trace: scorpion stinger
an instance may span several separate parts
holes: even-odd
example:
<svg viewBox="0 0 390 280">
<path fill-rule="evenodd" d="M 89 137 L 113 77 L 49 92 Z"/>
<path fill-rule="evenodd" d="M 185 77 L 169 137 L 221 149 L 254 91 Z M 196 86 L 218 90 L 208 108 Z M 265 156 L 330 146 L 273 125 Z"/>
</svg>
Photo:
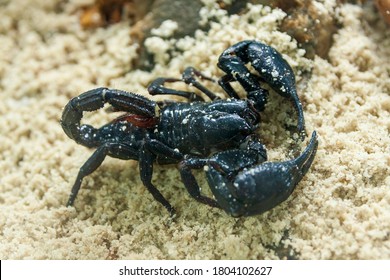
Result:
<svg viewBox="0 0 390 280">
<path fill-rule="evenodd" d="M 298 122 L 297 129 L 302 139 L 306 137 L 304 119 L 302 105 L 297 94 L 295 83 L 295 76 L 289 64 L 283 58 L 281 54 L 272 47 L 256 41 L 247 40 L 238 43 L 230 47 L 223 52 L 219 58 L 218 67 L 227 73 L 219 82 L 222 88 L 232 97 L 237 98 L 237 94 L 228 82 L 235 81 L 239 82 L 248 94 L 248 99 L 252 99 L 255 103 L 256 110 L 264 111 L 264 106 L 267 102 L 268 92 L 260 86 L 259 79 L 266 83 L 280 95 L 291 100 L 298 114 Z M 245 64 L 250 63 L 258 73 L 260 79 L 251 73 Z"/>
</svg>

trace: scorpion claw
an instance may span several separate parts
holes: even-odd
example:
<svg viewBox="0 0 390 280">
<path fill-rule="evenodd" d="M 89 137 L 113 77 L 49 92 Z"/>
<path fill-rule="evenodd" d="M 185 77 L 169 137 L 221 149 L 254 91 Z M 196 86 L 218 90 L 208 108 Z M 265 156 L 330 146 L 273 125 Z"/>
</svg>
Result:
<svg viewBox="0 0 390 280">
<path fill-rule="evenodd" d="M 228 83 L 236 79 L 244 88 L 248 94 L 248 98 L 255 102 L 255 106 L 259 111 L 263 111 L 267 102 L 268 92 L 260 86 L 259 79 L 267 84 L 281 96 L 290 100 L 297 111 L 298 117 L 297 129 L 302 140 L 306 137 L 303 110 L 296 89 L 294 72 L 288 63 L 276 49 L 260 42 L 250 40 L 246 40 L 238 43 L 230 47 L 223 52 L 219 58 L 218 67 L 228 75 L 221 81 L 221 85 L 226 91 L 232 97 L 237 95 Z M 259 77 L 254 76 L 244 64 L 250 63 L 257 72 Z"/>
<path fill-rule="evenodd" d="M 307 172 L 313 161 L 315 156 L 318 144 L 316 132 L 313 132 L 311 140 L 308 146 L 300 156 L 294 159 L 282 162 L 268 162 L 256 165 L 250 168 L 244 169 L 228 182 L 225 180 L 221 181 L 221 176 L 216 169 L 210 169 L 208 175 L 210 187 L 217 201 L 226 212 L 235 217 L 244 216 L 250 216 L 260 214 L 275 207 L 287 199 Z M 215 182 L 221 182 L 220 184 Z"/>
</svg>

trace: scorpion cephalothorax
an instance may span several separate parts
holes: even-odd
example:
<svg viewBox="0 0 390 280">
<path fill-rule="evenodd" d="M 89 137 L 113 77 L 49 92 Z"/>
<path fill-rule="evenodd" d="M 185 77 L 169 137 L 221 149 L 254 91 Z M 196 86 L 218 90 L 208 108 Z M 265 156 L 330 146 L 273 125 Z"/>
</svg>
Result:
<svg viewBox="0 0 390 280">
<path fill-rule="evenodd" d="M 223 209 L 233 216 L 258 214 L 275 206 L 287 198 L 309 168 L 314 158 L 317 142 L 315 132 L 308 147 L 303 154 L 294 160 L 277 163 L 268 163 L 265 150 L 255 133 L 260 123 L 260 112 L 264 110 L 269 92 L 261 86 L 262 81 L 266 83 L 280 95 L 291 100 L 298 113 L 297 129 L 303 139 L 305 135 L 303 110 L 295 89 L 295 77 L 289 65 L 276 50 L 271 47 L 256 41 L 243 41 L 225 50 L 219 58 L 218 66 L 227 73 L 218 82 L 230 97 L 229 99 L 220 99 L 200 83 L 197 78 L 212 80 L 190 66 L 184 71 L 182 79 L 170 78 L 159 78 L 152 82 L 148 89 L 150 94 L 155 95 L 169 94 L 185 97 L 190 102 L 180 102 L 170 101 L 156 102 L 139 95 L 124 91 L 106 88 L 99 88 L 88 91 L 72 99 L 64 108 L 61 123 L 66 134 L 80 144 L 96 150 L 80 169 L 67 204 L 70 207 L 74 202 L 84 177 L 90 174 L 100 166 L 107 155 L 114 158 L 138 160 L 142 182 L 157 201 L 164 205 L 170 213 L 174 214 L 174 209 L 159 191 L 152 183 L 153 166 L 154 162 L 161 164 L 178 163 L 183 182 L 191 196 L 200 202 Z M 103 107 L 107 102 L 117 111 L 122 111 L 126 113 L 98 129 L 86 124 L 80 124 L 84 111 L 94 111 Z M 215 200 L 202 195 L 200 189 L 191 173 L 192 168 L 207 167 L 206 175 Z M 193 92 L 182 91 L 166 88 L 164 83 L 183 81 L 194 86 L 210 98 L 211 102 L 206 102 L 202 96 Z M 235 81 L 239 82 L 247 93 L 247 99 L 240 99 L 230 83 Z M 246 68 L 245 63 L 251 63 L 258 75 L 252 73 Z"/>
</svg>

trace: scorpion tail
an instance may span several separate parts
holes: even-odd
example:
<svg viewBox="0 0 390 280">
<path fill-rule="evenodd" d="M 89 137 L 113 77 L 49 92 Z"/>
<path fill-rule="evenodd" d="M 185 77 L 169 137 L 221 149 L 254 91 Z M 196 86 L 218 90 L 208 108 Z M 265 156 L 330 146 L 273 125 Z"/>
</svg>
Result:
<svg viewBox="0 0 390 280">
<path fill-rule="evenodd" d="M 81 120 L 83 116 L 83 112 L 91 112 L 103 108 L 106 102 L 113 106 L 115 110 L 128 112 L 147 118 L 153 118 L 156 113 L 156 103 L 142 96 L 128 92 L 114 89 L 102 88 L 96 88 L 83 93 L 75 98 L 71 99 L 65 107 L 63 111 L 62 117 L 60 122 L 64 131 L 68 137 L 74 140 L 78 143 L 87 147 L 96 147 L 101 143 L 96 135 L 98 135 L 99 129 L 87 124 L 80 125 Z"/>
<path fill-rule="evenodd" d="M 78 143 L 88 147 L 93 147 L 97 146 L 93 142 L 91 136 L 96 133 L 97 129 L 89 125 L 81 125 L 81 120 L 83 116 L 83 111 L 94 111 L 99 109 L 104 106 L 104 94 L 105 88 L 98 88 L 86 92 L 70 100 L 63 110 L 61 121 L 61 125 L 64 131 L 68 137 L 74 140 Z"/>
</svg>

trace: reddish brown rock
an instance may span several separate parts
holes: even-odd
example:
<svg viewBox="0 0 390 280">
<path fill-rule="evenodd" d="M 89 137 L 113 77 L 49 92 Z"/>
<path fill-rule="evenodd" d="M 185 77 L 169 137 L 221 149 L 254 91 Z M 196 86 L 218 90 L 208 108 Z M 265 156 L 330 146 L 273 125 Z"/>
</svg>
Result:
<svg viewBox="0 0 390 280">
<path fill-rule="evenodd" d="M 384 20 L 389 24 L 390 24 L 390 0 L 376 0 L 374 1 L 376 5 Z"/>
<path fill-rule="evenodd" d="M 321 11 L 314 5 L 312 0 L 294 0 L 290 1 L 274 0 L 248 0 L 244 1 L 235 1 L 230 5 L 226 5 L 221 3 L 220 7 L 227 9 L 230 14 L 238 14 L 244 11 L 246 8 L 247 3 L 260 4 L 282 9 L 283 11 L 287 13 L 287 17 L 283 21 L 281 25 L 281 30 L 284 31 L 297 40 L 301 47 L 306 50 L 306 57 L 313 58 L 315 54 L 326 59 L 329 50 L 332 44 L 332 37 L 336 30 L 336 21 L 332 14 Z"/>
<path fill-rule="evenodd" d="M 130 19 L 134 22 L 136 22 L 144 17 L 149 10 L 151 5 L 154 0 L 96 0 L 92 6 L 87 6 L 83 8 L 83 11 L 80 17 L 80 24 L 85 28 L 93 28 L 105 26 L 116 23 L 124 19 Z"/>
</svg>

